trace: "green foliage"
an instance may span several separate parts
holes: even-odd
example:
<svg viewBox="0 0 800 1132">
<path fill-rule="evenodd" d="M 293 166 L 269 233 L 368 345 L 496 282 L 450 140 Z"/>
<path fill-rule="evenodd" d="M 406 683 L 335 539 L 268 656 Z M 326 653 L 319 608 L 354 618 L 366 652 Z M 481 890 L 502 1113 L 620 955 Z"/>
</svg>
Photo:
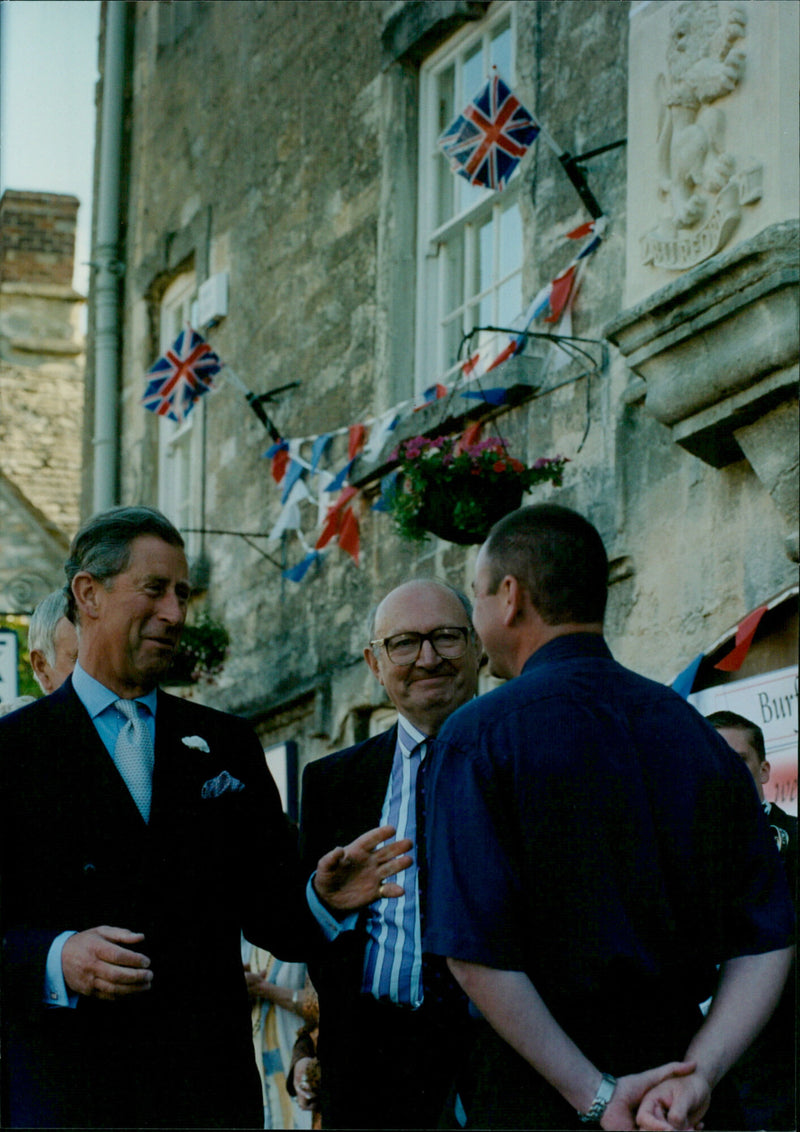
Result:
<svg viewBox="0 0 800 1132">
<path fill-rule="evenodd" d="M 210 680 L 221 671 L 229 648 L 230 638 L 224 624 L 214 619 L 208 610 L 202 609 L 193 620 L 184 627 L 179 648 L 176 653 L 166 683 L 196 683 L 202 679 Z"/>
</svg>

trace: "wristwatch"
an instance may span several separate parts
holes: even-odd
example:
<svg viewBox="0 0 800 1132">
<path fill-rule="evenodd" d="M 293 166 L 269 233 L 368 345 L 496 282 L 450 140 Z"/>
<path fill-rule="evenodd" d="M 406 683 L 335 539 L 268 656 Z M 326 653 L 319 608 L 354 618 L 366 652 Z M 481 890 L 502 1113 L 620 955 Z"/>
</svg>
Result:
<svg viewBox="0 0 800 1132">
<path fill-rule="evenodd" d="M 593 1102 L 586 1113 L 578 1112 L 579 1120 L 585 1124 L 599 1124 L 604 1112 L 614 1093 L 618 1080 L 609 1074 L 604 1073 Z"/>
</svg>

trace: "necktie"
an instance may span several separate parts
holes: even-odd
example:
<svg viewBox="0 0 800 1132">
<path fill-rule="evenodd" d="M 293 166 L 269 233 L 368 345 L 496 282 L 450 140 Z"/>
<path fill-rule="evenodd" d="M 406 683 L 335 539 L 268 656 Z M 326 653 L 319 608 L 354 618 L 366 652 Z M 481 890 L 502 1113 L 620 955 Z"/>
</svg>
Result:
<svg viewBox="0 0 800 1132">
<path fill-rule="evenodd" d="M 154 754 L 153 745 L 148 728 L 138 709 L 137 701 L 121 699 L 115 702 L 115 707 L 126 719 L 117 739 L 114 755 L 114 761 L 124 780 L 145 822 L 149 819 Z"/>
</svg>

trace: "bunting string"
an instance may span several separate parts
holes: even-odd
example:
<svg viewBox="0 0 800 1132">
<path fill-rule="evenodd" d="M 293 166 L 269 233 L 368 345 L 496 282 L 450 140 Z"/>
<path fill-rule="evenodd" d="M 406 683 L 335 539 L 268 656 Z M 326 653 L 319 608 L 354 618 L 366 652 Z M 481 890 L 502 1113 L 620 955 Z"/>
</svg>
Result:
<svg viewBox="0 0 800 1132">
<path fill-rule="evenodd" d="M 250 392 L 235 371 L 190 327 L 181 332 L 173 347 L 148 371 L 148 386 L 141 403 L 149 410 L 182 422 L 200 397 L 215 390 L 214 377 L 220 373 L 242 392 L 269 432 L 273 442 L 262 455 L 270 461 L 270 473 L 280 492 L 280 513 L 267 538 L 270 544 L 293 532 L 304 553 L 300 561 L 282 573 L 285 578 L 300 583 L 319 565 L 334 544 L 359 564 L 358 490 L 347 480 L 358 456 L 376 460 L 396 426 L 412 413 L 447 397 L 462 396 L 498 408 L 506 399 L 505 388 L 483 388 L 481 378 L 524 349 L 537 319 L 553 325 L 568 316 L 584 263 L 602 242 L 608 219 L 601 215 L 565 234 L 565 239 L 586 241 L 567 266 L 539 292 L 509 330 L 484 328 L 498 332 L 465 360 L 449 385 L 439 382 L 376 416 L 307 436 L 283 437 L 263 409 L 261 398 Z M 347 459 L 337 471 L 322 466 L 337 437 L 347 436 Z M 388 494 L 398 475 L 396 471 L 384 477 L 374 511 L 386 510 Z M 305 536 L 307 511 L 313 511 L 314 545 Z M 465 430 L 463 444 L 480 431 L 480 421 Z"/>
</svg>

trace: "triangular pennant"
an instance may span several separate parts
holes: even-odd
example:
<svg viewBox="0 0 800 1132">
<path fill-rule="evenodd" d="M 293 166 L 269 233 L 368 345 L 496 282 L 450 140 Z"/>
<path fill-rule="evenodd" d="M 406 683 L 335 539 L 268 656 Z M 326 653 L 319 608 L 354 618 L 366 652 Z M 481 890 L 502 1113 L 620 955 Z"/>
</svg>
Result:
<svg viewBox="0 0 800 1132">
<path fill-rule="evenodd" d="M 289 461 L 289 443 L 285 440 L 281 439 L 270 446 L 263 455 L 272 461 L 271 470 L 272 477 L 276 483 L 280 484 L 285 474 Z"/>
<path fill-rule="evenodd" d="M 421 402 L 415 406 L 414 411 L 417 411 L 433 403 L 437 400 L 444 398 L 449 392 L 447 386 L 438 383 L 425 389 L 423 393 Z"/>
<path fill-rule="evenodd" d="M 311 455 L 311 473 L 316 474 L 320 460 L 324 452 L 331 440 L 331 434 L 326 433 L 317 437 L 313 443 Z"/>
<path fill-rule="evenodd" d="M 366 435 L 366 428 L 364 424 L 354 424 L 349 426 L 348 435 L 348 459 L 352 462 L 359 453 L 363 446 Z"/>
<path fill-rule="evenodd" d="M 339 490 L 343 487 L 355 460 L 350 459 L 334 478 L 328 486 L 324 489 L 328 494 Z"/>
<path fill-rule="evenodd" d="M 385 413 L 374 423 L 370 432 L 369 440 L 363 452 L 365 459 L 373 461 L 380 455 L 387 438 L 396 426 L 400 418 L 394 409 Z"/>
<path fill-rule="evenodd" d="M 303 580 L 306 574 L 313 563 L 322 557 L 317 551 L 312 550 L 297 564 L 293 567 L 284 571 L 282 577 L 299 583 Z"/>
<path fill-rule="evenodd" d="M 558 321 L 570 295 L 575 273 L 575 265 L 572 265 L 563 273 L 552 282 L 549 302 L 551 313 L 544 321 L 554 323 Z"/>
<path fill-rule="evenodd" d="M 282 509 L 278 519 L 270 532 L 268 539 L 269 542 L 277 541 L 285 531 L 292 530 L 299 530 L 301 523 L 299 506 L 294 502 L 286 504 Z"/>
<path fill-rule="evenodd" d="M 315 544 L 317 549 L 321 549 L 325 546 L 339 533 L 343 520 L 343 512 L 345 508 L 357 494 L 357 489 L 353 487 L 347 487 L 342 492 L 341 496 L 333 505 L 329 506 L 322 530 Z"/>
<path fill-rule="evenodd" d="M 590 220 L 576 228 L 566 234 L 566 238 L 571 239 L 580 239 L 595 232 L 595 220 Z"/>
<path fill-rule="evenodd" d="M 393 494 L 396 489 L 397 481 L 400 476 L 400 469 L 395 469 L 382 478 L 380 482 L 380 496 L 372 506 L 371 510 L 379 512 L 388 512 L 391 508 L 391 499 Z"/>
<path fill-rule="evenodd" d="M 673 690 L 683 698 L 687 699 L 692 689 L 696 675 L 703 658 L 702 652 L 674 679 L 671 686 Z"/>
<path fill-rule="evenodd" d="M 283 492 L 281 502 L 285 504 L 293 487 L 301 478 L 305 470 L 304 466 L 295 460 L 290 458 L 288 466 L 282 481 Z"/>
<path fill-rule="evenodd" d="M 715 669 L 729 672 L 738 670 L 742 665 L 746 657 L 761 619 L 767 610 L 767 606 L 763 605 L 752 612 L 741 622 L 737 629 L 734 648 L 721 660 L 714 665 Z"/>
<path fill-rule="evenodd" d="M 353 508 L 349 507 L 343 514 L 338 539 L 339 547 L 352 557 L 357 566 L 359 563 L 360 538 L 358 521 Z"/>
<path fill-rule="evenodd" d="M 516 355 L 524 346 L 526 340 L 524 334 L 514 339 L 498 354 L 488 367 L 487 372 L 494 369 L 510 358 Z"/>
<path fill-rule="evenodd" d="M 507 389 L 500 387 L 486 390 L 466 391 L 461 393 L 461 397 L 469 399 L 473 399 L 482 400 L 488 404 L 495 406 L 503 405 L 507 399 Z"/>
<path fill-rule="evenodd" d="M 458 452 L 478 442 L 481 433 L 483 428 L 483 421 L 476 421 L 467 426 L 457 444 Z"/>
</svg>

